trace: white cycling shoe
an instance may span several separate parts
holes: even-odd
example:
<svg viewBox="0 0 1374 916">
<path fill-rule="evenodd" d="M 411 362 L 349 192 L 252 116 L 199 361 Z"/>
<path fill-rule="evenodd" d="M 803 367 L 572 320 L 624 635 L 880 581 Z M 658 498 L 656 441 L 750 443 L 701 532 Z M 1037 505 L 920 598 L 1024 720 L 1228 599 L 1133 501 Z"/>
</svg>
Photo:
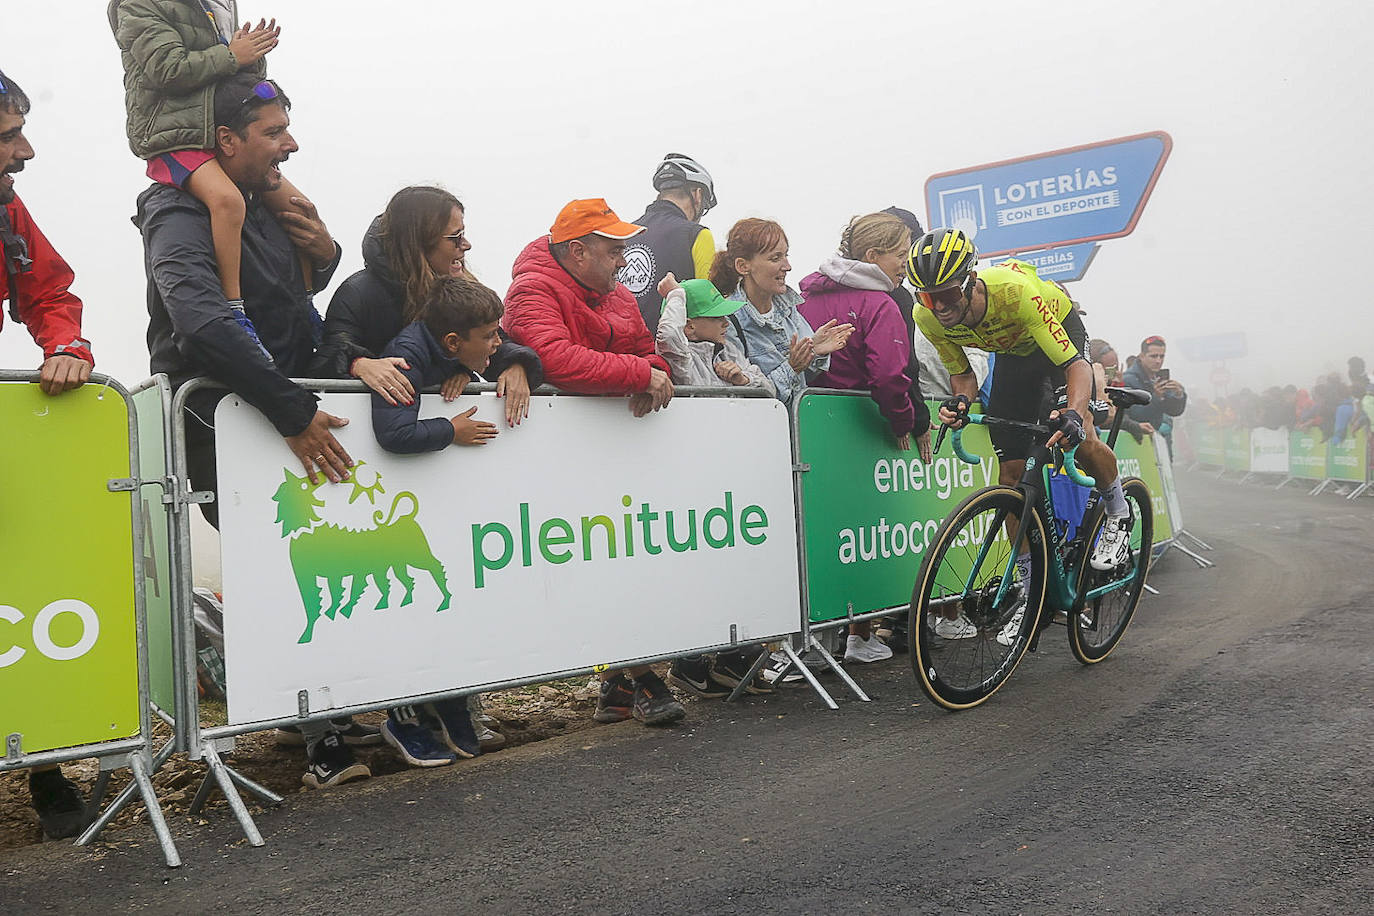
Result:
<svg viewBox="0 0 1374 916">
<path fill-rule="evenodd" d="M 1127 515 L 1118 517 L 1110 516 L 1106 517 L 1089 561 L 1092 568 L 1099 571 L 1107 571 L 1125 562 L 1128 554 L 1131 528 L 1131 518 Z"/>
</svg>

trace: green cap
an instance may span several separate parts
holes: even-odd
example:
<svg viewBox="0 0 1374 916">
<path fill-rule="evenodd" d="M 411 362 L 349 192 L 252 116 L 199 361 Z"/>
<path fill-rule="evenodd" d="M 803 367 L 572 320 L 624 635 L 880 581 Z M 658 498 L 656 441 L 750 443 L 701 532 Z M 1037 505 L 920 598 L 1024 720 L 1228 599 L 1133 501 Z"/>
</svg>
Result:
<svg viewBox="0 0 1374 916">
<path fill-rule="evenodd" d="M 681 285 L 686 294 L 686 310 L 688 318 L 705 317 L 724 317 L 733 314 L 743 306 L 743 301 L 729 300 L 725 299 L 709 279 L 692 279 L 683 282 Z"/>
</svg>

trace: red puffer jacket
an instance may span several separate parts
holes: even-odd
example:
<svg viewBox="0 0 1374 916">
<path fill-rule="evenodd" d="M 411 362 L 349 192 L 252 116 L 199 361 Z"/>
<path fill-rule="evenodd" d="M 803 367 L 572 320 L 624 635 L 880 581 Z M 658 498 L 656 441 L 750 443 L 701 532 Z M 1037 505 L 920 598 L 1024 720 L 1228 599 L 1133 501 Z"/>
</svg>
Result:
<svg viewBox="0 0 1374 916">
<path fill-rule="evenodd" d="M 597 394 L 642 392 L 649 386 L 651 367 L 670 372 L 666 362 L 658 355 L 633 295 L 621 283 L 603 297 L 582 286 L 552 257 L 547 235 L 529 243 L 518 257 L 512 269 L 513 281 L 507 293 L 502 324 L 515 342 L 532 348 L 542 361 L 547 382 L 566 391 Z"/>
</svg>

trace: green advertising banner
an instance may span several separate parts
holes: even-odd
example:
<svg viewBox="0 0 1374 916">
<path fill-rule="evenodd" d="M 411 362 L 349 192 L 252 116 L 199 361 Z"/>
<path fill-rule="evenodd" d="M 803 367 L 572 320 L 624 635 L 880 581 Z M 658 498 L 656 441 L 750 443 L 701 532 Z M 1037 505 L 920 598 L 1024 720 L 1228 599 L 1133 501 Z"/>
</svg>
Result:
<svg viewBox="0 0 1374 916">
<path fill-rule="evenodd" d="M 1327 478 L 1328 465 L 1327 454 L 1327 444 L 1321 440 L 1320 431 L 1292 430 L 1290 434 L 1289 457 L 1289 473 L 1291 477 L 1302 479 L 1323 480 Z"/>
<path fill-rule="evenodd" d="M 1121 475 L 1139 477 L 1146 485 L 1151 495 L 1153 522 L 1153 542 L 1158 544 L 1174 537 L 1174 528 L 1170 515 L 1165 485 L 1161 473 L 1153 441 L 1148 437 L 1139 443 L 1130 435 L 1123 432 L 1118 437 L 1115 448 Z"/>
<path fill-rule="evenodd" d="M 1368 479 L 1368 429 L 1362 429 L 1356 434 L 1347 436 L 1338 442 L 1332 441 L 1327 443 L 1327 477 L 1335 481 L 1365 483 Z"/>
<path fill-rule="evenodd" d="M 1250 432 L 1249 428 L 1228 427 L 1223 430 L 1223 468 L 1229 472 L 1248 472 L 1250 468 L 1251 449 L 1250 442 Z"/>
<path fill-rule="evenodd" d="M 1218 427 L 1203 425 L 1197 426 L 1195 433 L 1191 424 L 1188 429 L 1193 436 L 1196 458 L 1199 464 L 1221 468 L 1224 463 L 1224 452 L 1223 430 Z"/>
<path fill-rule="evenodd" d="M 164 492 L 162 488 L 149 486 L 140 489 L 141 519 L 143 530 L 143 556 L 140 568 L 143 576 L 147 630 L 150 698 L 159 707 L 170 714 L 175 710 L 173 664 L 171 559 L 168 517 L 161 501 Z M 164 418 L 164 395 L 171 401 L 164 377 L 158 376 L 162 383 L 136 392 L 132 397 L 138 430 L 140 475 L 145 480 L 162 479 L 167 475 Z"/>
<path fill-rule="evenodd" d="M 131 477 L 127 405 L 119 393 L 91 385 L 52 398 L 42 394 L 35 383 L 0 382 L 0 425 L 11 445 L 0 453 L 0 741 L 17 734 L 24 754 L 135 736 L 140 726 L 131 494 L 108 491 L 107 481 Z"/>
<path fill-rule="evenodd" d="M 963 434 L 966 450 L 985 459 L 979 466 L 967 464 L 955 457 L 948 441 L 929 466 L 922 462 L 916 450 L 899 451 L 885 421 L 868 395 L 804 394 L 797 407 L 798 460 L 810 468 L 801 475 L 802 511 L 805 523 L 806 591 L 811 622 L 828 621 L 907 604 L 926 548 L 946 516 L 971 492 L 997 482 L 997 464 L 984 426 L 969 426 Z"/>
</svg>

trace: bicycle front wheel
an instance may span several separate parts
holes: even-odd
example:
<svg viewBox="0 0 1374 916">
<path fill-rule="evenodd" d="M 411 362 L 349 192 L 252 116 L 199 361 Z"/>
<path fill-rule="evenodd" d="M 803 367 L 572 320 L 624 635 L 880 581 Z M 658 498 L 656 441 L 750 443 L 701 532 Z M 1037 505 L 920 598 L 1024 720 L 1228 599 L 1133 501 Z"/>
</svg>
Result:
<svg viewBox="0 0 1374 916">
<path fill-rule="evenodd" d="M 1040 513 L 1027 506 L 1022 491 L 996 486 L 970 495 L 945 521 L 928 547 L 913 592 L 909 629 L 910 653 L 917 682 L 932 701 L 950 710 L 978 706 L 1000 688 L 1026 652 L 1044 601 L 1047 538 Z M 1003 579 L 1014 566 L 1015 551 L 1007 532 L 1027 510 L 1031 513 L 1026 535 L 1031 556 L 1031 577 L 1023 582 L 1013 570 L 1012 582 L 1003 588 Z"/>
<path fill-rule="evenodd" d="M 1133 522 L 1127 560 L 1115 569 L 1103 571 L 1094 570 L 1087 561 L 1105 518 L 1105 512 L 1097 512 L 1079 567 L 1077 579 L 1081 608 L 1070 616 L 1068 632 L 1071 651 L 1082 664 L 1094 664 L 1102 661 L 1115 649 L 1130 623 L 1144 588 L 1153 546 L 1153 521 L 1150 494 L 1144 482 L 1137 478 L 1124 478 L 1122 484 Z"/>
</svg>

